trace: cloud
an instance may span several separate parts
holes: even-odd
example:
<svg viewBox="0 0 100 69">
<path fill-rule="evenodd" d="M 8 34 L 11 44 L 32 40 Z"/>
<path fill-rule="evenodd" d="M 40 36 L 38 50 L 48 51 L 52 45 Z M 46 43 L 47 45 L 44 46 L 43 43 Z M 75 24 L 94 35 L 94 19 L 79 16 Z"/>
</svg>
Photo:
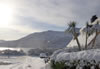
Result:
<svg viewBox="0 0 100 69">
<path fill-rule="evenodd" d="M 32 17 L 34 19 L 43 23 L 46 23 L 55 25 L 60 26 L 64 26 L 65 23 L 66 25 L 66 22 L 72 17 L 69 17 L 73 15 L 72 14 L 70 10 L 68 8 L 66 11 L 67 6 L 66 8 L 66 5 L 62 4 L 64 3 L 56 5 L 55 3 L 57 2 L 54 3 L 54 1 L 46 0 L 41 0 L 43 1 L 37 0 L 32 0 L 29 2 L 25 2 L 24 0 L 24 2 L 27 7 L 24 6 L 23 9 L 24 10 L 19 13 L 24 14 L 21 16 L 25 16 Z M 67 17 L 66 15 L 67 13 Z"/>
<path fill-rule="evenodd" d="M 15 23 L 15 26 L 22 26 L 27 27 L 31 29 L 30 31 L 32 31 L 32 29 L 36 29 L 41 31 L 46 30 L 64 30 L 64 27 L 60 27 L 56 25 L 50 24 L 51 23 L 41 22 L 36 20 L 31 17 L 32 18 L 28 17 L 20 17 L 22 16 L 18 17 L 21 21 L 21 24 L 20 22 L 18 23 L 19 22 Z"/>
<path fill-rule="evenodd" d="M 66 23 L 68 23 L 70 21 L 74 20 L 80 23 L 80 25 L 84 25 L 82 24 L 84 23 L 90 19 L 92 15 L 96 14 L 99 15 L 98 11 L 99 12 L 100 11 L 99 8 L 100 10 L 99 5 L 100 7 L 99 2 L 100 2 L 99 0 L 93 1 L 95 0 L 90 1 L 92 0 L 84 0 L 82 1 L 78 0 L 72 1 L 74 0 L 29 0 L 31 1 L 25 0 L 21 0 L 23 1 L 19 1 L 21 5 L 18 6 L 20 6 L 19 10 L 19 14 L 20 12 L 21 16 L 26 17 L 24 16 L 31 17 L 36 20 L 40 22 L 45 23 L 51 24 L 61 27 L 65 27 Z"/>
<path fill-rule="evenodd" d="M 91 17 L 91 16 L 95 14 L 99 16 L 100 16 L 100 3 L 99 5 L 100 1 L 100 0 L 80 0 L 82 1 L 78 0 L 12 0 L 6 1 L 8 0 L 3 0 L 3 2 L 6 2 L 12 5 L 13 5 L 14 9 L 15 13 L 14 11 L 13 20 L 13 24 L 10 28 L 10 29 L 18 31 L 21 33 L 26 34 L 38 31 L 39 33 L 39 31 L 50 30 L 65 30 L 66 26 L 67 28 L 67 23 L 71 21 L 75 21 L 78 22 L 78 26 L 80 27 L 84 25 Z"/>
<path fill-rule="evenodd" d="M 27 35 L 27 34 L 20 32 L 19 31 L 7 28 L 0 28 L 0 40 L 5 40 L 3 39 L 8 40 L 14 40 L 18 39 Z"/>
</svg>

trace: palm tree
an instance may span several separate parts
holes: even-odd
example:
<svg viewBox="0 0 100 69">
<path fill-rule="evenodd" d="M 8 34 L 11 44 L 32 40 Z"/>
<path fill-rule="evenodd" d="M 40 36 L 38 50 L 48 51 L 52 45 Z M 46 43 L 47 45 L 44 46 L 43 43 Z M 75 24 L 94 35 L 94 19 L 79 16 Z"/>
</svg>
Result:
<svg viewBox="0 0 100 69">
<path fill-rule="evenodd" d="M 93 40 L 92 47 L 93 48 L 95 44 L 96 39 L 99 33 L 99 30 L 98 32 L 100 25 L 99 27 L 99 22 L 97 20 L 97 22 L 94 26 L 93 28 L 95 33 L 95 36 Z"/>
<path fill-rule="evenodd" d="M 77 38 L 78 34 L 76 32 L 76 22 L 72 21 L 74 22 L 71 22 L 67 25 L 69 26 L 67 30 L 65 32 L 73 33 L 72 34 L 77 43 L 79 50 L 81 50 L 81 46 L 79 42 L 78 37 Z"/>
<path fill-rule="evenodd" d="M 86 40 L 85 45 L 85 49 L 87 49 L 87 45 L 88 35 L 88 31 L 89 27 L 87 26 L 89 26 L 87 21 L 86 26 Z"/>
</svg>

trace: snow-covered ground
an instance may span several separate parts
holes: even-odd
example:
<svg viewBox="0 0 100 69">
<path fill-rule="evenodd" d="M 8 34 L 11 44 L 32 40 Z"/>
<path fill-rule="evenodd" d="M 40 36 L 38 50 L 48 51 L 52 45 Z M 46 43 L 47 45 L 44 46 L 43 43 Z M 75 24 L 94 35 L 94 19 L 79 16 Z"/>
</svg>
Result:
<svg viewBox="0 0 100 69">
<path fill-rule="evenodd" d="M 10 63 L 12 64 L 4 65 L 0 65 L 0 69 L 45 69 L 45 65 L 44 60 L 38 57 L 31 57 L 27 56 L 24 56 L 20 57 L 13 57 L 9 58 L 5 57 L 1 58 L 3 57 L 0 57 L 0 62 L 6 63 Z"/>
</svg>

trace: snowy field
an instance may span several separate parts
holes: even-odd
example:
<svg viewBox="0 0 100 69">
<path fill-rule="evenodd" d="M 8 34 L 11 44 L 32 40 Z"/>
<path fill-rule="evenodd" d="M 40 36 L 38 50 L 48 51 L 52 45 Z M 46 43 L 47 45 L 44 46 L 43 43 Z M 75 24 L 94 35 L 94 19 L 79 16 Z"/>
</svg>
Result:
<svg viewBox="0 0 100 69">
<path fill-rule="evenodd" d="M 17 57 L 10 57 L 12 58 L 2 57 L 0 55 L 0 69 L 45 69 L 45 65 L 44 60 L 38 57 L 31 57 L 27 56 Z"/>
</svg>

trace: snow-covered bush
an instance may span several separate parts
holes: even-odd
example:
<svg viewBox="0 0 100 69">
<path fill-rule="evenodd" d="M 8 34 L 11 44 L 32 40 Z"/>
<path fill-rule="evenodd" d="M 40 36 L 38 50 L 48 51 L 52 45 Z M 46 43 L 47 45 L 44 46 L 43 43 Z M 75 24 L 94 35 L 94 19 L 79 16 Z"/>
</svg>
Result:
<svg viewBox="0 0 100 69">
<path fill-rule="evenodd" d="M 56 62 L 52 60 L 50 64 L 51 64 L 51 68 L 54 69 L 66 69 L 67 66 L 66 65 L 64 61 L 58 62 Z"/>
<path fill-rule="evenodd" d="M 87 50 L 76 52 L 67 52 L 63 50 L 61 53 L 61 51 L 58 53 L 56 53 L 51 56 L 51 60 L 60 61 L 70 60 L 74 60 L 78 59 L 76 60 L 82 59 L 87 60 L 91 60 L 95 59 L 96 61 L 100 61 L 100 49 L 90 49 L 92 50 Z"/>
<path fill-rule="evenodd" d="M 94 60 L 89 61 L 85 60 L 69 60 L 65 61 L 56 61 L 58 62 L 54 61 L 51 61 L 50 65 L 51 63 L 51 68 L 54 69 L 100 69 L 100 62 L 97 62 Z"/>
<path fill-rule="evenodd" d="M 69 52 L 65 50 L 67 49 L 61 49 L 63 50 L 59 50 L 55 52 L 54 53 L 51 57 L 51 67 L 54 67 L 54 68 L 52 69 L 56 69 L 58 68 L 55 68 L 56 66 L 60 66 L 59 68 L 57 69 L 59 69 L 61 67 L 62 67 L 61 69 L 63 69 L 64 66 L 65 69 L 67 69 L 68 67 L 91 67 L 92 69 L 93 66 L 96 67 L 100 66 L 100 49 L 95 49 L 80 51 L 75 51 L 77 52 L 73 51 L 75 52 Z M 73 69 L 71 68 L 69 68 L 69 69 Z M 65 63 L 66 65 L 64 65 Z M 67 68 L 65 67 L 67 66 Z M 96 69 L 95 67 L 94 69 Z"/>
</svg>

